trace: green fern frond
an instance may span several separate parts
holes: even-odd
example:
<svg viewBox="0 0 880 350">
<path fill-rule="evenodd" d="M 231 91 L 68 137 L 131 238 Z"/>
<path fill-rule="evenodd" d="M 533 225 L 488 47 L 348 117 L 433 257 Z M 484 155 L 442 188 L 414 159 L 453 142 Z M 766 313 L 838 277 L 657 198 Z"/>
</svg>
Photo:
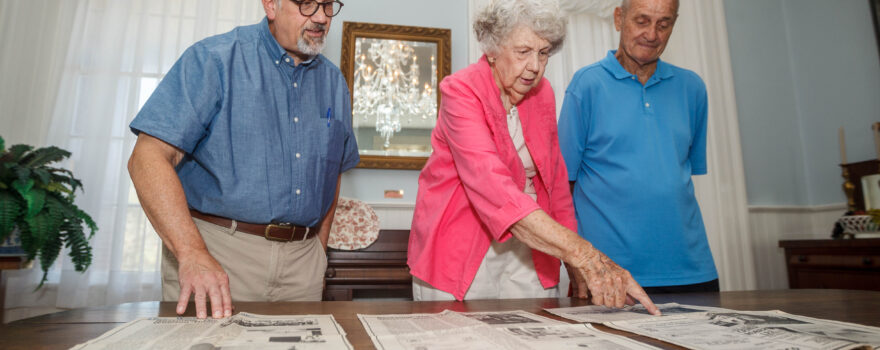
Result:
<svg viewBox="0 0 880 350">
<path fill-rule="evenodd" d="M 58 199 L 55 195 L 46 195 L 46 210 L 41 211 L 40 215 L 42 215 L 43 219 L 47 221 L 47 225 L 51 228 L 52 231 L 56 231 L 60 230 L 64 222 L 70 218 L 69 216 L 65 215 L 67 211 L 63 208 L 68 204 Z"/>
<path fill-rule="evenodd" d="M 20 235 L 22 245 L 22 249 L 27 256 L 27 260 L 33 260 L 36 256 L 39 250 L 39 247 L 33 236 L 30 231 L 30 229 L 26 222 L 22 221 L 17 224 Z"/>
<path fill-rule="evenodd" d="M 14 228 L 18 217 L 23 213 L 24 206 L 20 198 L 13 193 L 6 190 L 0 190 L 0 241 L 5 240 Z"/>
<path fill-rule="evenodd" d="M 31 169 L 19 166 L 13 166 L 11 169 L 15 174 L 16 179 L 19 181 L 26 181 L 30 179 L 31 171 Z"/>
<path fill-rule="evenodd" d="M 57 229 L 53 231 L 51 231 L 45 242 L 40 249 L 39 254 L 40 264 L 43 271 L 43 275 L 39 285 L 38 285 L 36 289 L 40 289 L 47 280 L 48 271 L 51 267 L 59 255 L 63 245 L 60 237 L 60 233 Z"/>
<path fill-rule="evenodd" d="M 47 212 L 56 217 L 59 223 L 66 218 L 73 217 L 77 213 L 69 208 L 70 204 L 62 197 L 56 193 L 48 193 L 46 199 L 45 207 Z"/>
<path fill-rule="evenodd" d="M 70 156 L 70 152 L 67 151 L 54 146 L 50 146 L 37 149 L 22 158 L 20 162 L 26 167 L 31 168 L 40 167 L 50 163 L 63 160 Z"/>
<path fill-rule="evenodd" d="M 76 217 L 83 222 L 88 226 L 90 230 L 89 239 L 93 237 L 98 228 L 96 224 L 93 220 L 88 214 L 81 210 L 80 211 L 77 207 L 76 212 Z"/>
<path fill-rule="evenodd" d="M 51 182 L 55 183 L 64 184 L 71 186 L 70 191 L 63 191 L 72 194 L 78 188 L 82 188 L 82 183 L 77 179 L 73 177 L 72 173 L 65 169 L 58 169 L 54 168 L 49 170 L 51 173 Z"/>
<path fill-rule="evenodd" d="M 65 193 L 70 194 L 72 191 L 63 184 L 56 182 L 51 182 L 46 185 L 41 188 L 43 188 L 47 191 L 51 193 Z"/>
<path fill-rule="evenodd" d="M 50 184 L 51 178 L 51 173 L 45 169 L 39 168 L 37 168 L 32 171 L 35 176 L 39 179 L 40 183 L 44 186 Z"/>
<path fill-rule="evenodd" d="M 65 229 L 62 234 L 66 246 L 70 249 L 69 254 L 74 265 L 76 271 L 83 271 L 90 265 L 92 257 L 91 250 L 82 228 L 80 223 L 74 220 L 69 222 L 65 225 Z"/>
<path fill-rule="evenodd" d="M 25 218 L 31 218 L 33 217 L 42 211 L 45 203 L 46 193 L 45 189 L 37 188 L 31 188 L 26 192 L 18 192 L 21 194 L 27 205 L 26 211 Z"/>
<path fill-rule="evenodd" d="M 47 209 L 51 210 L 58 213 L 58 214 L 67 219 L 71 219 L 76 217 L 77 213 L 75 209 L 75 205 L 71 203 L 62 195 L 55 193 L 47 195 L 46 204 Z"/>
<path fill-rule="evenodd" d="M 25 218 L 25 222 L 26 222 L 35 245 L 35 249 L 39 250 L 44 246 L 51 235 L 53 231 L 57 231 L 58 226 L 53 227 L 53 223 L 51 219 L 48 218 L 48 214 L 44 211 L 33 217 L 29 218 Z"/>
<path fill-rule="evenodd" d="M 29 151 L 33 149 L 33 146 L 20 144 L 16 145 L 10 146 L 9 153 L 12 156 L 11 161 L 18 163 L 22 157 Z"/>
<path fill-rule="evenodd" d="M 12 187 L 17 190 L 20 195 L 24 197 L 26 193 L 30 191 L 30 189 L 34 186 L 35 182 L 31 179 L 19 179 L 12 182 Z"/>
</svg>

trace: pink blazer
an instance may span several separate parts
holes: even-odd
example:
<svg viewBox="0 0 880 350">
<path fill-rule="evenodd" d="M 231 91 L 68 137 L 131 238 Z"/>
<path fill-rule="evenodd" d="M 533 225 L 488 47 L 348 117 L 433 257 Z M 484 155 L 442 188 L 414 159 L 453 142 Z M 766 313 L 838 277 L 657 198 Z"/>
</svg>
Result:
<svg viewBox="0 0 880 350">
<path fill-rule="evenodd" d="M 506 113 L 485 55 L 476 63 L 445 78 L 440 85 L 441 99 L 438 122 L 432 134 L 433 152 L 419 176 L 419 186 L 408 248 L 408 264 L 413 275 L 462 300 L 474 278 L 492 240 L 504 241 L 511 237 L 510 226 L 535 210 L 542 209 L 558 222 L 571 230 L 576 230 L 576 222 L 565 165 L 558 144 L 554 94 L 548 81 L 544 79 L 530 91 L 518 106 L 526 143 L 537 169 L 537 174 L 533 180 L 537 193 L 537 202 L 523 192 L 525 181 L 524 167 L 515 150 L 507 128 Z M 532 256 L 539 279 L 545 288 L 558 284 L 560 260 L 533 249 Z"/>
</svg>

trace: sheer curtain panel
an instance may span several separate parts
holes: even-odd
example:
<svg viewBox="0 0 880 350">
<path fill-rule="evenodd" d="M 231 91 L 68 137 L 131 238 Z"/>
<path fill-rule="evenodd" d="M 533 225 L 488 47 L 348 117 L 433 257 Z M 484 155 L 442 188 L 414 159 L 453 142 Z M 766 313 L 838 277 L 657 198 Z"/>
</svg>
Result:
<svg viewBox="0 0 880 350">
<path fill-rule="evenodd" d="M 7 271 L 7 307 L 47 307 L 72 308 L 161 299 L 159 270 L 161 243 L 141 210 L 126 169 L 126 162 L 136 139 L 127 126 L 163 76 L 187 47 L 204 37 L 225 32 L 238 25 L 257 23 L 264 15 L 260 2 L 255 0 L 81 0 L 54 2 L 70 11 L 64 15 L 73 19 L 67 31 L 68 51 L 57 55 L 31 51 L 30 56 L 44 64 L 61 66 L 58 85 L 46 87 L 55 97 L 51 104 L 46 143 L 70 150 L 73 154 L 69 167 L 83 182 L 85 192 L 77 196 L 77 204 L 97 221 L 100 229 L 91 242 L 93 249 L 92 265 L 85 274 L 76 272 L 65 256 L 51 270 L 48 284 L 34 293 L 40 278 L 39 269 Z M 12 12 L 7 11 L 8 3 L 20 1 L 3 1 L 4 34 L 9 27 L 17 32 L 40 29 L 39 21 L 27 20 L 28 14 L 17 12 L 18 6 L 11 6 Z M 44 100 L 11 101 L 16 106 L 39 105 Z M 6 17 L 23 19 L 8 24 Z"/>
</svg>

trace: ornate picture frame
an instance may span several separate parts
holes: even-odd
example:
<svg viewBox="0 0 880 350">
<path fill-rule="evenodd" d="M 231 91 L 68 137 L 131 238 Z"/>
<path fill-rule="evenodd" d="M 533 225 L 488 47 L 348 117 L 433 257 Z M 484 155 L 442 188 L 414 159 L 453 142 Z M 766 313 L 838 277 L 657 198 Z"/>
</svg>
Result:
<svg viewBox="0 0 880 350">
<path fill-rule="evenodd" d="M 344 22 L 343 27 L 340 69 L 344 75 L 351 93 L 353 114 L 352 121 L 358 139 L 360 158 L 359 168 L 419 170 L 424 166 L 430 153 L 430 132 L 435 124 L 440 98 L 438 87 L 440 81 L 451 72 L 451 30 L 447 29 L 357 22 Z M 399 117 L 413 109 L 374 102 L 377 93 L 387 91 L 376 87 L 378 79 L 364 78 L 367 72 L 378 73 L 380 67 L 388 67 L 388 63 L 402 65 L 400 69 L 391 69 L 406 77 L 405 81 L 414 80 L 408 90 L 415 90 L 417 86 L 420 93 L 408 93 L 406 97 L 394 99 L 409 101 L 417 98 L 417 103 L 411 103 L 420 107 L 415 118 L 411 115 L 404 118 L 417 125 L 409 130 L 417 136 L 406 136 L 408 122 Z M 409 137 L 410 143 L 390 145 L 394 137 Z M 378 63 L 376 71 L 372 71 L 373 58 L 380 61 L 384 59 L 387 63 Z M 388 51 L 397 47 L 406 52 L 402 54 Z M 395 113 L 393 123 L 385 123 L 393 111 Z M 421 73 L 411 72 L 416 66 Z M 374 86 L 365 86 L 367 82 Z"/>
</svg>

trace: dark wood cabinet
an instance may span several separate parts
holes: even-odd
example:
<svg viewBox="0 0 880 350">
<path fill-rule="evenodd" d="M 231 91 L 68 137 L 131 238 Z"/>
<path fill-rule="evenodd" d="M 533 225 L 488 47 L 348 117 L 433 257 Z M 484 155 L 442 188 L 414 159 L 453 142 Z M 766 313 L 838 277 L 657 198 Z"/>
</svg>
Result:
<svg viewBox="0 0 880 350">
<path fill-rule="evenodd" d="M 781 240 L 778 245 L 784 249 L 788 273 L 789 287 L 794 289 L 806 288 L 851 289 L 880 291 L 880 239 L 812 239 L 808 240 Z"/>
<path fill-rule="evenodd" d="M 354 298 L 395 298 L 412 300 L 412 280 L 406 261 L 409 234 L 409 230 L 381 230 L 376 242 L 364 249 L 347 251 L 328 248 L 328 265 L 325 277 L 326 285 L 324 295 L 324 300 L 331 301 L 348 301 Z"/>
</svg>

